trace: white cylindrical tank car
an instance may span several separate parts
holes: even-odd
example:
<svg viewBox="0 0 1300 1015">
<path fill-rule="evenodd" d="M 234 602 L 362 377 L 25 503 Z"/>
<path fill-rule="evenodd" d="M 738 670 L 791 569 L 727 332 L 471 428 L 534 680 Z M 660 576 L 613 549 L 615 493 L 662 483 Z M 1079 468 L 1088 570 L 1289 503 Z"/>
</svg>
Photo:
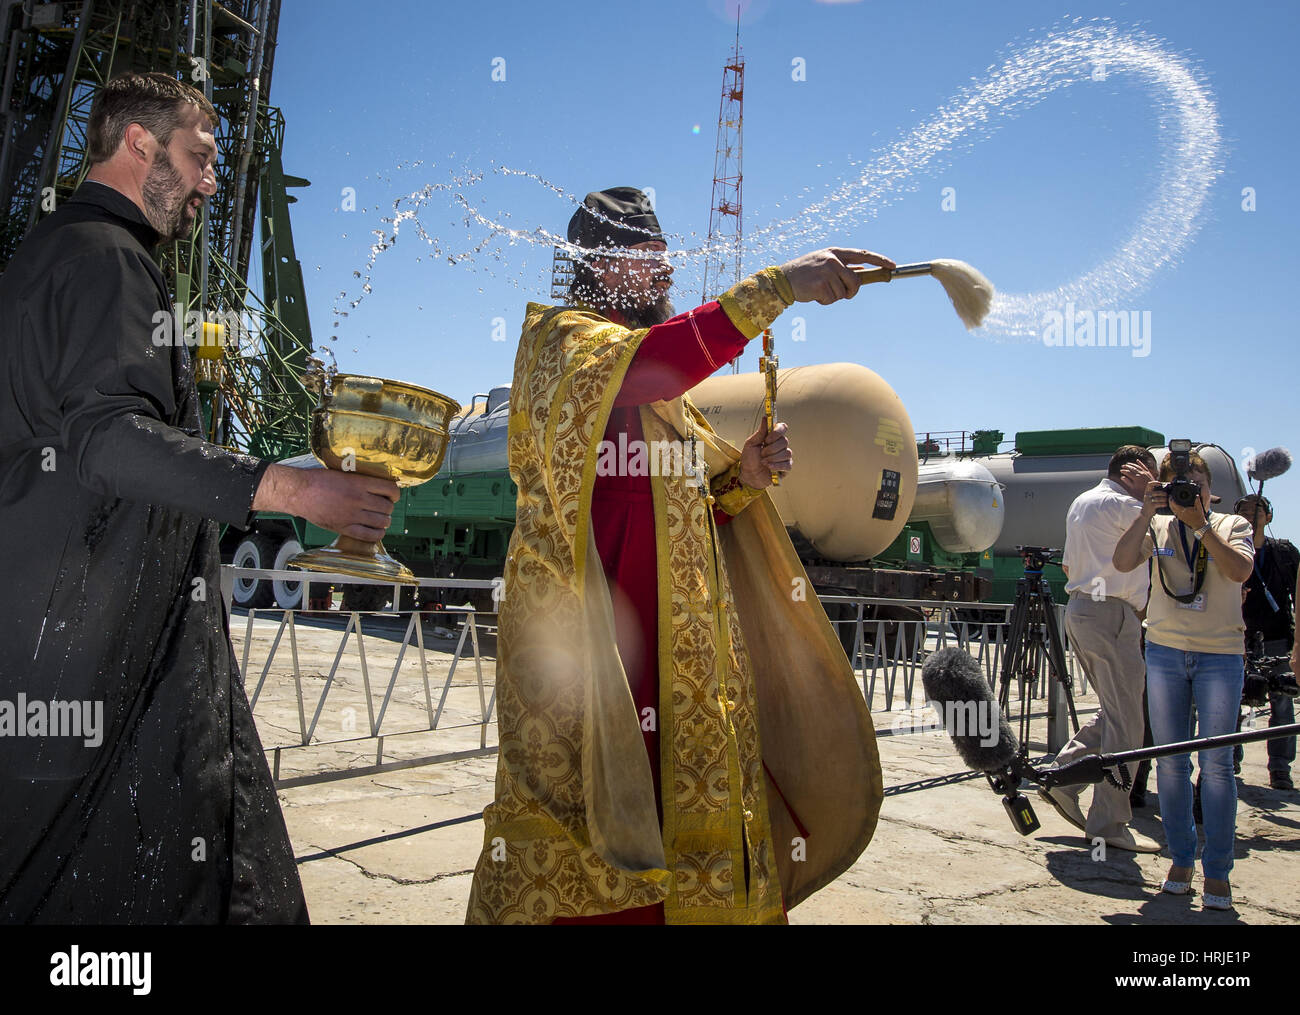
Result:
<svg viewBox="0 0 1300 1015">
<path fill-rule="evenodd" d="M 1066 516 L 1074 498 L 1097 484 L 1106 475 L 1111 453 L 1039 456 L 1007 452 L 972 460 L 985 467 L 1004 489 L 1006 517 L 1001 533 L 993 544 L 994 554 L 999 557 L 1016 556 L 1017 545 L 1062 549 L 1064 545 Z M 1202 456 L 1210 470 L 1213 494 L 1221 499 L 1213 510 L 1229 513 L 1245 489 L 1233 458 L 1217 444 L 1193 442 L 1193 449 Z M 1150 448 L 1159 466 L 1168 453 L 1167 445 Z"/>
<path fill-rule="evenodd" d="M 918 468 L 918 488 L 909 523 L 926 522 L 940 547 L 949 553 L 981 552 L 993 544 L 1003 529 L 1005 513 L 1004 497 L 998 481 L 984 465 L 970 459 L 945 458 L 920 464 Z"/>
<path fill-rule="evenodd" d="M 448 448 L 439 474 L 450 475 L 508 469 L 507 433 L 508 429 L 510 384 L 493 387 L 486 395 L 475 395 L 465 412 L 451 421 Z M 484 404 L 480 410 L 479 403 L 481 399 Z"/>
<path fill-rule="evenodd" d="M 834 363 L 778 370 L 777 419 L 789 423 L 796 468 L 769 491 L 780 515 L 809 561 L 850 565 L 876 557 L 889 546 L 907 523 L 926 523 L 938 546 L 952 555 L 992 550 L 994 558 L 1019 558 L 1016 546 L 1064 547 L 1066 515 L 1073 500 L 1104 477 L 1111 454 L 1097 449 L 1146 440 L 1159 464 L 1168 453 L 1162 435 L 1138 427 L 1019 433 L 1016 451 L 961 457 L 950 455 L 919 461 L 911 419 L 894 391 L 878 374 L 856 363 Z M 452 422 L 452 436 L 442 475 L 505 470 L 509 385 L 502 385 L 475 399 L 466 414 Z M 690 391 L 691 398 L 718 433 L 739 447 L 761 424 L 765 386 L 763 373 L 712 376 Z M 1229 511 L 1246 489 L 1233 457 L 1217 444 L 1193 442 L 1211 470 L 1216 511 Z"/>
</svg>

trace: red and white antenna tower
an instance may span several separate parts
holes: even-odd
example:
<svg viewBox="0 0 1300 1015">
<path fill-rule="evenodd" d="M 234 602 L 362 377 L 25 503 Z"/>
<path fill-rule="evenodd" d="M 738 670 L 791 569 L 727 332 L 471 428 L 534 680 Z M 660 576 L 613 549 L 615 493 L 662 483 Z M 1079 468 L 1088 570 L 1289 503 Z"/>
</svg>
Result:
<svg viewBox="0 0 1300 1015">
<path fill-rule="evenodd" d="M 731 58 L 724 68 L 719 112 L 708 236 L 704 267 L 703 300 L 707 302 L 741 279 L 742 243 L 742 221 L 741 214 L 744 63 L 739 42 L 740 7 L 738 3 L 736 35 Z M 738 356 L 732 363 L 732 373 L 739 372 Z"/>
</svg>

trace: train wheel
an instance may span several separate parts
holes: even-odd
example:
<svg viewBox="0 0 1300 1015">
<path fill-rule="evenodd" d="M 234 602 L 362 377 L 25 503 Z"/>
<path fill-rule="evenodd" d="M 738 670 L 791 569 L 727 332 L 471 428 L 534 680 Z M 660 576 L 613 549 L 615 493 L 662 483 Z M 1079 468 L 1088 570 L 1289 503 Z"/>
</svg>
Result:
<svg viewBox="0 0 1300 1015">
<path fill-rule="evenodd" d="M 398 610 L 407 611 L 415 610 L 417 606 L 419 589 L 418 586 L 411 586 L 403 585 L 399 592 L 399 599 Z"/>
<path fill-rule="evenodd" d="M 292 582 L 277 580 L 272 582 L 274 597 L 277 604 L 284 609 L 299 609 L 302 605 L 303 586 L 301 582 Z M 302 552 L 303 547 L 295 537 L 289 535 L 278 547 L 275 557 L 274 569 L 279 570 L 286 569 L 291 558 Z"/>
<path fill-rule="evenodd" d="M 273 538 L 261 532 L 253 532 L 237 545 L 231 562 L 234 566 L 261 569 L 270 569 L 275 561 L 277 545 Z M 260 609 L 270 606 L 274 600 L 275 594 L 270 581 L 238 575 L 234 583 L 233 600 L 236 605 L 249 609 Z"/>
</svg>

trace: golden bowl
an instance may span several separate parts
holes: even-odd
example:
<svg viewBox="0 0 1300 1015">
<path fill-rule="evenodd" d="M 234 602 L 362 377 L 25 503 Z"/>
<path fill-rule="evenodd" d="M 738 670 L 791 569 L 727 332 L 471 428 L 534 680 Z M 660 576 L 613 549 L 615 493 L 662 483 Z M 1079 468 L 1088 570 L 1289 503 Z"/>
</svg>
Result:
<svg viewBox="0 0 1300 1015">
<path fill-rule="evenodd" d="M 417 486 L 433 477 L 441 467 L 449 442 L 449 422 L 461 407 L 456 401 L 431 390 L 403 382 L 359 375 L 337 374 L 311 415 L 310 439 L 313 452 L 326 467 L 389 479 L 401 487 Z M 381 543 L 367 543 L 341 534 L 331 546 L 301 553 L 288 562 L 291 567 L 408 583 L 416 581 L 409 569 L 385 553 Z"/>
<path fill-rule="evenodd" d="M 379 414 L 318 407 L 311 416 L 311 443 L 314 454 L 329 468 L 390 479 L 402 488 L 418 485 L 435 476 L 442 463 L 448 445 L 448 430 L 444 427 L 433 428 Z"/>
</svg>

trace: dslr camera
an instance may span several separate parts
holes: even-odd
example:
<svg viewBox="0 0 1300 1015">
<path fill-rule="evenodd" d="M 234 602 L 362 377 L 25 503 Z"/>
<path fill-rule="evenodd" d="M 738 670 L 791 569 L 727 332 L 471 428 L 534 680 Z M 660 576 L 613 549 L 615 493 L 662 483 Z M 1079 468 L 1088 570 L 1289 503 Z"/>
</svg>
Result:
<svg viewBox="0 0 1300 1015">
<path fill-rule="evenodd" d="M 1174 439 L 1169 441 L 1169 459 L 1175 478 L 1160 487 L 1168 496 L 1169 504 L 1185 508 L 1193 507 L 1200 496 L 1201 491 L 1198 483 L 1189 478 L 1190 466 L 1191 443 L 1190 439 Z M 1172 507 L 1167 507 L 1157 510 L 1159 514 L 1172 515 Z"/>
<path fill-rule="evenodd" d="M 1017 545 L 1015 548 L 1022 557 L 1027 571 L 1036 572 L 1041 572 L 1046 564 L 1050 563 L 1060 565 L 1062 550 L 1042 547 Z"/>
</svg>

